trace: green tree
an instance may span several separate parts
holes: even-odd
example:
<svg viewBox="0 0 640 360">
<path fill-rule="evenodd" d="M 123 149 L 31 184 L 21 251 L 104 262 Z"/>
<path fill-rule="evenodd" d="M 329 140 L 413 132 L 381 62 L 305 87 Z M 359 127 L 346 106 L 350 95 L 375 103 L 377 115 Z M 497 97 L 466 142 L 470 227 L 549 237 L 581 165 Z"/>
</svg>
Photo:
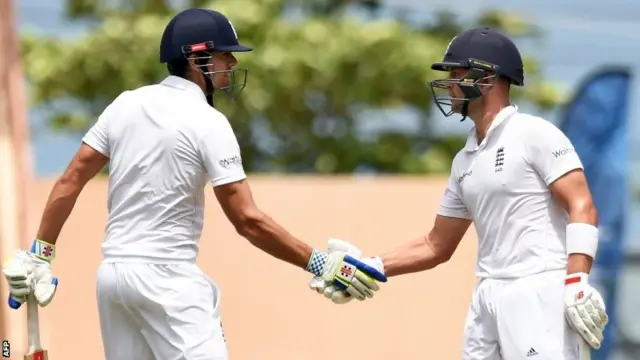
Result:
<svg viewBox="0 0 640 360">
<path fill-rule="evenodd" d="M 430 71 L 429 64 L 439 60 L 452 36 L 463 28 L 452 13 L 443 12 L 431 23 L 411 27 L 403 18 L 383 19 L 376 15 L 381 6 L 379 1 L 362 1 L 358 3 L 336 0 L 228 0 L 206 1 L 190 0 L 181 5 L 214 8 L 224 13 L 232 20 L 242 42 L 255 47 L 254 52 L 238 55 L 241 65 L 250 68 L 247 86 L 237 101 L 231 102 L 218 95 L 215 105 L 230 119 L 243 150 L 243 160 L 247 171 L 346 173 L 365 167 L 380 172 L 415 173 L 448 171 L 451 160 L 464 141 L 458 137 L 438 138 L 430 131 L 432 102 L 428 81 L 443 74 Z M 107 1 L 93 0 L 67 0 L 67 14 L 70 19 L 93 22 L 94 26 L 85 36 L 71 40 L 44 36 L 24 35 L 23 48 L 34 104 L 51 110 L 51 126 L 59 130 L 84 133 L 101 112 L 121 91 L 159 81 L 166 76 L 166 68 L 158 62 L 159 38 L 166 24 L 175 11 L 166 0 Z M 540 78 L 539 66 L 534 59 L 526 58 L 527 88 L 516 95 L 544 109 L 552 108 L 560 98 L 554 87 Z M 536 29 L 517 16 L 496 11 L 481 15 L 477 23 L 500 27 L 515 37 L 538 36 Z M 373 114 L 395 109 L 408 109 L 419 118 L 418 126 L 410 131 L 393 130 L 395 114 L 387 116 L 384 125 L 392 130 L 370 133 L 359 130 L 372 124 Z M 362 6 L 370 16 L 366 21 L 347 15 L 346 8 Z M 287 16 L 296 8 L 302 17 Z"/>
</svg>

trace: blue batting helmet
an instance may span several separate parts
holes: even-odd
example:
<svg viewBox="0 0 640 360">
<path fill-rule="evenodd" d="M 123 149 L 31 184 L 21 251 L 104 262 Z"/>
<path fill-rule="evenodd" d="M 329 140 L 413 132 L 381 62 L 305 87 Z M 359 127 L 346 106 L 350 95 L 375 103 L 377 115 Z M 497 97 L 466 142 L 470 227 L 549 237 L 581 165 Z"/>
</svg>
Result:
<svg viewBox="0 0 640 360">
<path fill-rule="evenodd" d="M 455 68 L 468 69 L 468 73 L 461 79 L 440 79 L 431 81 L 430 84 L 436 104 L 445 116 L 451 116 L 454 112 L 453 101 L 462 102 L 463 106 L 461 110 L 464 119 L 467 115 L 469 102 L 482 97 L 483 93 L 480 88 L 490 88 L 494 83 L 487 81 L 499 77 L 507 78 L 511 84 L 518 86 L 524 86 L 523 60 L 519 51 L 515 45 L 508 37 L 496 30 L 488 28 L 475 28 L 463 32 L 452 39 L 445 52 L 443 60 L 431 65 L 432 69 L 438 71 L 449 71 Z M 453 84 L 458 85 L 465 97 L 457 98 L 449 96 L 436 96 L 436 89 L 447 90 Z M 442 107 L 443 105 L 452 107 L 450 111 L 445 111 Z"/>
<path fill-rule="evenodd" d="M 167 63 L 187 59 L 193 54 L 194 67 L 203 74 L 206 86 L 205 93 L 208 103 L 213 107 L 213 95 L 216 89 L 220 90 L 233 99 L 245 88 L 248 73 L 248 68 L 239 68 L 220 70 L 211 70 L 209 65 L 214 52 L 228 53 L 235 52 L 245 52 L 252 51 L 252 48 L 239 44 L 236 31 L 229 19 L 219 12 L 207 9 L 191 8 L 178 13 L 168 24 L 162 36 L 160 47 L 160 63 Z M 215 84 L 214 74 L 225 74 L 228 78 L 228 84 Z"/>
<path fill-rule="evenodd" d="M 187 56 L 191 53 L 201 51 L 232 52 L 243 52 L 252 51 L 252 48 L 239 44 L 236 31 L 229 19 L 219 12 L 213 10 L 193 8 L 185 10 L 176 15 L 168 24 L 162 36 L 160 47 L 160 63 L 166 63 L 179 58 Z"/>
</svg>

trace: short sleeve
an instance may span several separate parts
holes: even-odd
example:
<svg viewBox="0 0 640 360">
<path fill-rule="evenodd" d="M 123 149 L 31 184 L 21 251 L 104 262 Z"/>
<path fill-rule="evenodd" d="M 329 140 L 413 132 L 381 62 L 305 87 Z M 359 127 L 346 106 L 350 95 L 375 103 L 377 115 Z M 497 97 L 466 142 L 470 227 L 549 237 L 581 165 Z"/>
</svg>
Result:
<svg viewBox="0 0 640 360">
<path fill-rule="evenodd" d="M 94 124 L 85 135 L 82 140 L 86 144 L 95 150 L 110 158 L 111 145 L 109 137 L 109 124 L 113 122 L 112 118 L 120 116 L 123 108 L 127 103 L 127 96 L 131 91 L 124 91 L 105 108 Z"/>
<path fill-rule="evenodd" d="M 527 151 L 528 160 L 538 174 L 548 186 L 565 174 L 576 169 L 583 169 L 583 165 L 570 139 L 557 127 L 553 124 L 542 119 L 540 123 L 535 123 L 530 132 L 525 135 L 527 139 Z"/>
<path fill-rule="evenodd" d="M 452 171 L 448 184 L 443 196 L 442 196 L 438 212 L 438 215 L 457 218 L 467 219 L 471 220 L 472 217 L 468 209 L 462 199 L 462 193 L 454 172 Z"/>
<path fill-rule="evenodd" d="M 100 116 L 96 122 L 83 137 L 82 141 L 92 148 L 104 155 L 110 158 L 110 150 L 107 124 L 109 116 L 109 108 L 107 108 Z"/>
<path fill-rule="evenodd" d="M 198 145 L 200 154 L 205 168 L 209 177 L 209 182 L 215 187 L 246 179 L 246 175 L 243 167 L 240 147 L 234 132 L 228 120 L 221 114 L 214 119 L 215 124 L 211 129 L 202 133 L 199 138 Z"/>
</svg>

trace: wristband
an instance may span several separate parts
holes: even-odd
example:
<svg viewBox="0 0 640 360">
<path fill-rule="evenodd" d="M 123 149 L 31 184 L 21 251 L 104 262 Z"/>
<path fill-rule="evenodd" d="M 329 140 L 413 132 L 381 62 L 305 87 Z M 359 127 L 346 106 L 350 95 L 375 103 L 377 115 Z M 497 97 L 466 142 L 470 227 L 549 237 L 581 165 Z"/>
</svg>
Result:
<svg viewBox="0 0 640 360">
<path fill-rule="evenodd" d="M 39 258 L 45 261 L 50 262 L 55 258 L 55 245 L 49 243 L 43 240 L 35 239 L 30 250 L 30 252 Z"/>
<path fill-rule="evenodd" d="M 313 249 L 311 256 L 305 270 L 318 276 L 322 274 L 324 267 L 328 257 L 326 253 Z"/>
<path fill-rule="evenodd" d="M 599 232 L 598 228 L 592 225 L 584 223 L 569 223 L 566 228 L 566 246 L 567 254 L 585 254 L 595 259 L 598 247 Z"/>
</svg>

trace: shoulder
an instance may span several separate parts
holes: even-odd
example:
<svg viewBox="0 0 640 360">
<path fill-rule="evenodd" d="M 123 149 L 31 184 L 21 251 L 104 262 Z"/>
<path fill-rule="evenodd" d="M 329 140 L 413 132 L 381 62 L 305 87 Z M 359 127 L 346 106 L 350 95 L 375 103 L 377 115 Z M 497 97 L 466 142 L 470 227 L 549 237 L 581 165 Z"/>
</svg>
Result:
<svg viewBox="0 0 640 360">
<path fill-rule="evenodd" d="M 154 84 L 150 85 L 146 85 L 133 89 L 129 89 L 125 90 L 117 96 L 113 103 L 126 104 L 130 104 L 139 101 L 141 98 L 158 91 L 161 85 L 158 84 Z"/>
<path fill-rule="evenodd" d="M 107 113 L 115 110 L 122 109 L 128 106 L 131 106 L 137 90 L 126 90 L 122 92 L 114 99 L 111 102 L 105 109 L 102 114 Z"/>
<path fill-rule="evenodd" d="M 538 136 L 542 136 L 552 134 L 561 133 L 561 131 L 557 125 L 546 119 L 541 117 L 525 113 L 517 113 L 511 121 L 510 127 L 523 136 L 524 139 L 532 139 Z"/>
<path fill-rule="evenodd" d="M 466 168 L 467 161 L 468 155 L 467 157 L 468 153 L 464 148 L 458 151 L 454 157 L 452 161 L 451 170 L 451 174 L 455 175 L 460 173 L 459 172 Z"/>
<path fill-rule="evenodd" d="M 148 85 L 133 89 L 129 89 L 122 92 L 114 99 L 111 102 L 105 109 L 103 112 L 103 114 L 110 112 L 115 112 L 116 113 L 133 109 L 138 108 L 143 97 L 151 91 L 157 85 Z"/>
<path fill-rule="evenodd" d="M 523 146 L 526 158 L 530 161 L 534 162 L 544 158 L 549 154 L 553 154 L 554 158 L 558 156 L 557 154 L 573 151 L 573 146 L 570 139 L 566 135 L 557 125 L 541 117 L 525 114 L 521 114 L 511 125 L 518 134 L 512 137 Z"/>
<path fill-rule="evenodd" d="M 184 124 L 181 132 L 192 142 L 198 147 L 220 146 L 220 144 L 237 141 L 235 134 L 229 121 L 225 115 L 203 102 L 196 102 L 188 111 L 188 116 L 185 116 Z"/>
<path fill-rule="evenodd" d="M 193 107 L 192 112 L 195 128 L 203 133 L 209 133 L 231 128 L 230 122 L 226 116 L 216 109 L 203 102 L 197 102 L 197 106 Z"/>
</svg>

